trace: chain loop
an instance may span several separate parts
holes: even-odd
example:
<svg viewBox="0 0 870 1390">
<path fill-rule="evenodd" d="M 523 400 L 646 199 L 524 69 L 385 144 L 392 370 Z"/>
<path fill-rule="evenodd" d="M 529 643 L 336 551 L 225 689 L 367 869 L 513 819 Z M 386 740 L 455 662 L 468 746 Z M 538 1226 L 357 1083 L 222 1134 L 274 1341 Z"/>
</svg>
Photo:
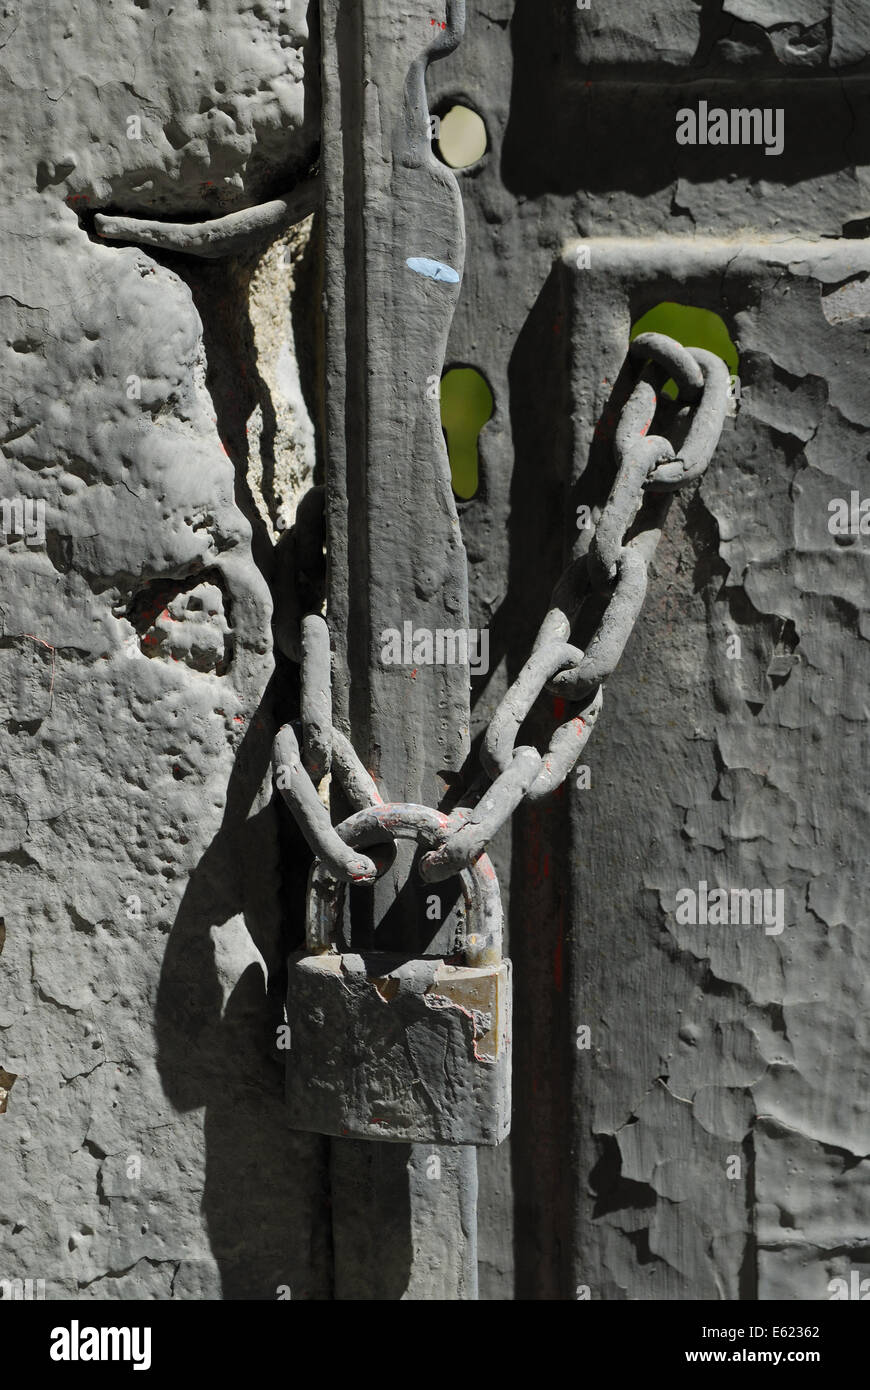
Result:
<svg viewBox="0 0 870 1390">
<path fill-rule="evenodd" d="M 673 448 L 668 441 L 657 436 L 633 440 L 622 449 L 617 434 L 616 451 L 620 467 L 587 553 L 589 576 L 595 586 L 600 588 L 613 581 L 617 575 L 618 560 L 623 547 L 623 538 L 635 519 L 643 501 L 643 489 L 655 466 L 666 460 L 674 460 Z"/>
<path fill-rule="evenodd" d="M 730 384 L 730 374 L 724 361 L 713 353 L 700 348 L 693 348 L 688 350 L 699 365 L 704 377 L 703 393 L 694 411 L 688 433 L 679 453 L 679 458 L 672 463 L 663 463 L 653 470 L 648 483 L 649 491 L 674 491 L 699 478 L 707 468 L 720 438 L 727 409 Z"/>
<path fill-rule="evenodd" d="M 303 736 L 303 762 L 316 786 L 330 770 L 333 747 L 330 638 L 326 622 L 318 613 L 304 616 L 301 623 L 302 653 L 300 705 Z"/>
<path fill-rule="evenodd" d="M 567 663 L 555 671 L 547 684 L 548 691 L 568 699 L 582 699 L 590 689 L 606 680 L 619 662 L 645 598 L 647 586 L 647 565 L 644 557 L 636 547 L 631 544 L 621 547 L 616 561 L 617 577 L 599 625 L 583 654 L 576 648 L 566 648 L 572 652 L 578 653 L 581 659 Z"/>
<path fill-rule="evenodd" d="M 450 877 L 477 860 L 493 837 L 529 792 L 539 773 L 543 763 L 541 756 L 534 748 L 525 746 L 514 749 L 511 760 L 473 810 L 459 807 L 458 822 L 453 832 L 438 849 L 430 851 L 421 859 L 420 872 L 425 881 L 434 882 Z"/>
<path fill-rule="evenodd" d="M 440 846 L 455 825 L 456 819 L 427 806 L 411 803 L 388 803 L 358 811 L 336 827 L 336 834 L 353 847 L 379 845 L 386 837 L 409 838 L 429 846 Z M 494 870 L 485 853 L 480 852 L 470 866 L 461 865 L 452 871 L 460 875 L 468 922 L 475 922 L 476 931 L 466 934 L 463 947 L 467 964 L 474 967 L 500 964 L 502 959 L 503 913 Z M 334 875 L 324 861 L 316 861 L 310 873 L 306 935 L 308 949 L 317 953 L 331 948 L 331 929 L 337 915 L 343 888 L 343 879 Z"/>
<path fill-rule="evenodd" d="M 349 848 L 338 835 L 326 807 L 319 797 L 314 784 L 303 765 L 296 728 L 288 723 L 280 729 L 274 742 L 272 760 L 276 783 L 312 852 L 325 863 L 336 879 L 358 883 L 372 883 L 379 874 L 374 860 Z"/>
<path fill-rule="evenodd" d="M 361 810 L 367 807 L 384 805 L 384 801 L 370 773 L 366 770 L 348 738 L 338 728 L 332 728 L 332 769 L 350 805 L 356 810 Z"/>
<path fill-rule="evenodd" d="M 632 340 L 629 350 L 631 357 L 637 360 L 651 360 L 666 371 L 676 382 L 680 397 L 687 402 L 697 401 L 701 396 L 705 383 L 704 375 L 693 349 L 689 349 L 664 334 L 649 332 L 637 336 Z"/>
<path fill-rule="evenodd" d="M 483 740 L 480 762 L 493 783 L 473 808 L 461 807 L 449 814 L 402 805 L 402 825 L 416 826 L 429 848 L 419 867 L 426 881 L 439 881 L 482 861 L 486 845 L 524 800 L 535 802 L 562 785 L 576 764 L 602 708 L 603 685 L 618 664 L 645 599 L 649 566 L 669 504 L 666 496 L 644 507 L 645 494 L 670 494 L 702 476 L 720 437 L 727 409 L 730 375 L 724 361 L 704 349 L 686 348 L 663 334 L 645 333 L 632 340 L 629 357 L 643 365 L 621 412 L 614 439 L 616 474 L 586 554 L 573 557 L 556 585 L 528 659 L 497 707 Z M 344 735 L 332 726 L 329 635 L 325 619 L 310 611 L 302 620 L 302 757 L 294 727 L 286 724 L 275 740 L 273 762 L 278 785 L 313 851 L 336 881 L 372 882 L 379 872 L 373 859 L 349 847 L 344 838 L 351 825 L 356 846 L 384 840 L 391 826 L 379 789 Z M 515 743 L 520 729 L 544 690 L 573 704 L 572 713 L 555 729 L 545 754 Z M 316 500 L 301 510 L 291 558 L 316 599 L 316 583 L 309 579 L 322 555 Z M 662 372 L 676 381 L 679 396 L 672 416 L 685 431 L 682 445 L 648 433 L 659 408 Z M 330 768 L 357 814 L 335 828 L 314 787 Z M 605 599 L 602 615 L 584 651 L 570 643 L 572 628 L 589 598 Z M 295 656 L 299 641 L 288 632 L 283 647 Z"/>
<path fill-rule="evenodd" d="M 599 717 L 603 704 L 603 687 L 599 685 L 588 703 L 557 729 L 552 737 L 540 772 L 530 788 L 526 798 L 531 802 L 541 800 L 559 787 L 574 769 Z"/>
</svg>

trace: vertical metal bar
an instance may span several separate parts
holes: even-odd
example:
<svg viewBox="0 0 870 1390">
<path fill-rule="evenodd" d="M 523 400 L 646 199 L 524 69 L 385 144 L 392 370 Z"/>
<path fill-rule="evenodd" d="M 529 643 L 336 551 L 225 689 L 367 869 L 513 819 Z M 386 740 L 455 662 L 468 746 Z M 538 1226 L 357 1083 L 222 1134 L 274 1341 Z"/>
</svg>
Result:
<svg viewBox="0 0 870 1390">
<path fill-rule="evenodd" d="M 468 665 L 383 664 L 383 632 L 468 628 L 466 559 L 452 492 L 437 393 L 464 257 L 462 204 L 455 177 L 432 157 L 425 92 L 427 62 L 454 47 L 464 26 L 464 0 L 338 0 L 322 0 L 323 166 L 326 214 L 328 614 L 334 648 L 334 717 L 390 798 L 439 804 L 446 778 L 468 756 Z M 336 1298 L 476 1298 L 476 1154 L 473 1148 L 438 1148 L 336 1141 L 331 1147 Z M 393 868 L 371 893 L 371 929 L 378 928 L 378 943 L 415 951 L 424 934 L 418 894 L 408 884 L 410 854 L 400 853 Z M 354 936 L 364 940 L 366 923 L 354 920 Z"/>
</svg>

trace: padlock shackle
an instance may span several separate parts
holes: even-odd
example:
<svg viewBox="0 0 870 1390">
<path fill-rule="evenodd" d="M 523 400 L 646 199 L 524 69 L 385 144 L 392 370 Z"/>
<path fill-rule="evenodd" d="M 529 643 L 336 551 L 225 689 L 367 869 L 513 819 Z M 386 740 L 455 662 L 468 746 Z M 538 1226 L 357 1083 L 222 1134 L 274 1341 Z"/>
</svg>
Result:
<svg viewBox="0 0 870 1390">
<path fill-rule="evenodd" d="M 456 827 L 455 819 L 426 806 L 412 803 L 386 803 L 359 810 L 336 827 L 337 834 L 349 847 L 358 848 L 379 843 L 390 837 L 413 840 L 430 848 L 439 847 Z M 501 964 L 503 948 L 503 915 L 499 888 L 494 869 L 487 855 L 482 853 L 471 867 L 459 872 L 468 924 L 477 923 L 478 931 L 467 933 L 464 955 L 469 966 L 485 966 Z M 310 872 L 306 910 L 306 941 L 309 952 L 322 952 L 333 947 L 345 886 L 320 859 L 316 859 Z"/>
</svg>

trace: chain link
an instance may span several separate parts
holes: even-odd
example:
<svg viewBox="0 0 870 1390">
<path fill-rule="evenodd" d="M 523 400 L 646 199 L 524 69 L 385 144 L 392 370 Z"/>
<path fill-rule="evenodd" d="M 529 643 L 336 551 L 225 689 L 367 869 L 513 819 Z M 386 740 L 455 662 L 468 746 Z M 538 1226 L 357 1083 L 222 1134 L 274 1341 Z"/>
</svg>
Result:
<svg viewBox="0 0 870 1390">
<path fill-rule="evenodd" d="M 343 882 L 372 883 L 378 876 L 379 870 L 373 858 L 350 849 L 343 841 L 332 823 L 329 811 L 319 795 L 314 782 L 305 768 L 300 750 L 301 725 L 297 722 L 285 725 L 279 730 L 273 746 L 272 763 L 276 784 L 311 850 L 328 868 L 335 877 Z M 382 802 L 380 796 L 377 803 L 368 800 L 356 809 Z M 368 775 L 360 764 L 358 773 L 364 780 Z M 335 755 L 337 731 L 333 731 L 333 751 Z M 354 804 L 348 787 L 342 786 L 349 799 Z M 349 742 L 345 741 L 353 759 L 357 761 Z M 335 760 L 336 772 L 342 764 L 338 756 Z"/>
<path fill-rule="evenodd" d="M 720 438 L 727 408 L 730 376 L 724 361 L 704 349 L 684 347 L 664 334 L 639 334 L 629 347 L 630 358 L 641 365 L 637 381 L 622 409 L 614 438 L 616 474 L 587 551 L 572 558 L 554 589 L 530 655 L 496 709 L 482 742 L 481 763 L 492 783 L 473 808 L 461 807 L 444 817 L 437 843 L 421 859 L 420 872 L 428 882 L 442 880 L 472 866 L 523 800 L 535 802 L 561 786 L 576 765 L 603 707 L 603 685 L 619 662 L 645 599 L 649 565 L 659 540 L 671 494 L 702 476 Z M 342 837 L 349 822 L 335 827 L 315 787 L 330 769 L 356 812 L 385 804 L 373 780 L 344 735 L 332 725 L 329 636 L 325 619 L 311 612 L 301 620 L 301 726 L 284 725 L 276 738 L 273 759 L 277 783 L 314 853 L 340 881 L 371 882 L 381 870 L 372 858 L 350 848 Z M 528 745 L 515 746 L 519 731 L 544 691 L 572 704 L 567 718 L 555 730 L 544 755 Z M 584 652 L 570 643 L 571 632 L 589 598 L 605 606 Z M 668 418 L 679 444 L 648 431 L 657 415 Z M 663 399 L 662 386 L 669 377 L 677 384 L 677 401 Z"/>
</svg>

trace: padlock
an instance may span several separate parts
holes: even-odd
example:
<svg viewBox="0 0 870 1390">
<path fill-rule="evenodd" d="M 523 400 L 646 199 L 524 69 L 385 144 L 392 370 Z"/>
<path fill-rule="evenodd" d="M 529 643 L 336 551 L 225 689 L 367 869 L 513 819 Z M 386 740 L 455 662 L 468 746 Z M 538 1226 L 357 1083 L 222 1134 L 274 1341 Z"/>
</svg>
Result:
<svg viewBox="0 0 870 1390">
<path fill-rule="evenodd" d="M 409 959 L 384 951 L 338 952 L 335 941 L 346 886 L 317 859 L 310 873 L 306 911 L 306 949 L 290 958 L 287 1003 L 288 1037 L 286 1097 L 291 1127 L 330 1135 L 386 1141 L 460 1145 L 497 1145 L 509 1134 L 511 1099 L 511 964 L 502 954 L 503 916 L 497 879 L 486 854 L 459 875 L 466 907 L 465 964 L 434 957 Z M 442 844 L 456 820 L 422 805 L 395 803 L 365 808 L 336 828 L 343 841 L 355 848 L 374 845 L 388 837 L 411 838 L 432 848 Z"/>
</svg>

